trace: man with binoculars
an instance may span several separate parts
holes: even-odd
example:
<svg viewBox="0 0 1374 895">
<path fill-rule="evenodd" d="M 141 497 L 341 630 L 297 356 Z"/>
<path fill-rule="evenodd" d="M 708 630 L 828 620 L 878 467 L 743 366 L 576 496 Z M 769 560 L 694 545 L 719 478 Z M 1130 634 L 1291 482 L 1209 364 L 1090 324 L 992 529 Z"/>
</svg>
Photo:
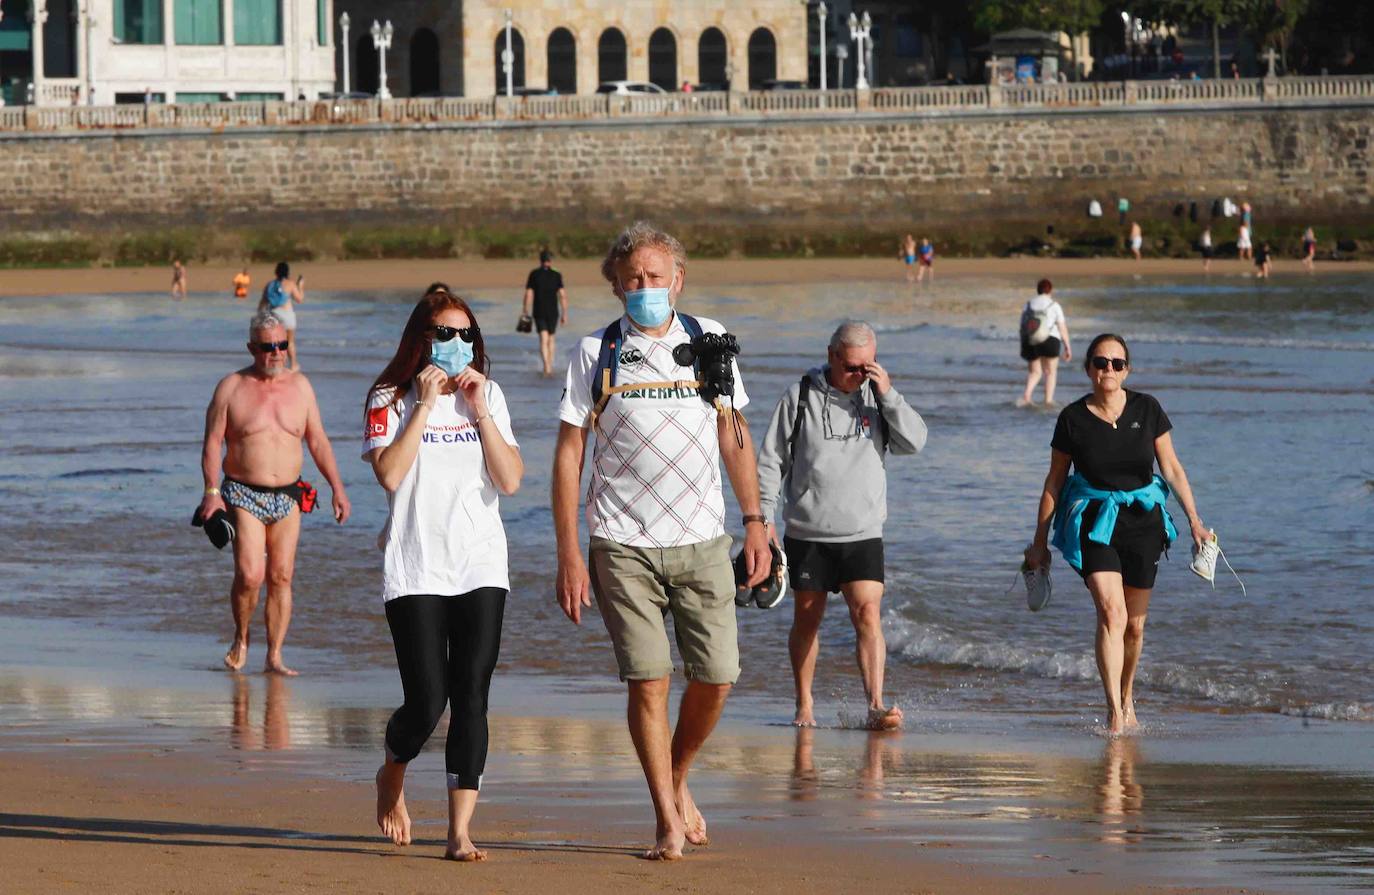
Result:
<svg viewBox="0 0 1374 895">
<path fill-rule="evenodd" d="M 621 232 L 603 262 L 602 273 L 624 308 L 624 316 L 584 338 L 570 356 L 555 453 L 552 500 L 558 553 L 557 595 L 561 608 L 575 624 L 594 594 L 629 692 L 628 724 L 657 815 L 656 843 L 645 857 L 670 860 L 681 857 L 685 843 L 706 844 L 706 825 L 687 788 L 691 763 L 716 724 L 739 670 L 734 601 L 736 587 L 725 526 L 720 466 L 722 459 L 743 513 L 746 563 L 752 587 L 770 574 L 772 560 L 760 504 L 753 442 L 738 410 L 749 403 L 733 359 L 739 347 L 719 323 L 676 311 L 686 278 L 686 253 L 677 239 L 642 221 Z M 687 682 L 675 730 L 669 731 L 668 697 L 673 666 L 665 621 L 670 611 Z M 590 429 L 594 443 L 586 509 L 590 537 L 589 562 L 583 560 L 577 515 L 582 464 Z"/>
</svg>

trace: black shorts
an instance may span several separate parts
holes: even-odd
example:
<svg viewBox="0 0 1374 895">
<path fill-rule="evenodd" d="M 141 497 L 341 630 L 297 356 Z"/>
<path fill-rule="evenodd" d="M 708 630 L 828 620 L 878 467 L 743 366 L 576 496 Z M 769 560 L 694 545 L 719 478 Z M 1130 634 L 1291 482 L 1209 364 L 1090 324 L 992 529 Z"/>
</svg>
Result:
<svg viewBox="0 0 1374 895">
<path fill-rule="evenodd" d="M 1088 534 L 1098 515 L 1101 503 L 1093 500 L 1084 511 L 1080 536 L 1082 555 L 1082 567 L 1079 574 L 1085 578 L 1093 572 L 1116 572 L 1121 574 L 1125 586 L 1141 589 L 1153 589 L 1158 563 L 1165 546 L 1165 533 L 1161 506 L 1147 512 L 1138 506 L 1121 506 L 1110 545 L 1102 545 L 1090 540 Z"/>
<path fill-rule="evenodd" d="M 534 323 L 537 332 L 541 332 L 555 333 L 559 318 L 557 314 L 547 316 L 541 315 L 534 315 Z"/>
<path fill-rule="evenodd" d="M 1058 357 L 1061 352 L 1061 341 L 1056 337 L 1051 337 L 1039 344 L 1032 344 L 1028 341 L 1023 340 L 1021 354 L 1023 360 L 1030 361 L 1040 358 L 1051 358 Z"/>
<path fill-rule="evenodd" d="M 820 591 L 832 593 L 840 592 L 841 585 L 856 581 L 884 581 L 884 547 L 882 538 L 837 543 L 808 541 L 785 537 L 784 544 L 789 570 L 789 582 L 793 590 Z"/>
<path fill-rule="evenodd" d="M 1214 254 L 1214 249 L 1210 246 L 1204 246 L 1199 249 L 1204 259 L 1211 259 Z"/>
</svg>

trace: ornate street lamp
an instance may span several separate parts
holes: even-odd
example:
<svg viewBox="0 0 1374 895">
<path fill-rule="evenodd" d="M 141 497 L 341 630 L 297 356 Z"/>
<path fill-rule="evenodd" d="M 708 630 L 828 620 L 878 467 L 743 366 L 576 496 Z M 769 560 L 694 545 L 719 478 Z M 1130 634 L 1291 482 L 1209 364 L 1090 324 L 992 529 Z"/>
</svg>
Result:
<svg viewBox="0 0 1374 895">
<path fill-rule="evenodd" d="M 848 47 L 841 42 L 836 45 L 835 50 L 835 54 L 837 62 L 837 89 L 843 89 L 845 82 L 845 69 L 848 56 Z"/>
<path fill-rule="evenodd" d="M 817 8 L 819 47 L 819 88 L 823 91 L 827 89 L 827 65 L 826 42 L 826 32 L 828 9 L 825 1 L 821 0 Z"/>
<path fill-rule="evenodd" d="M 855 88 L 860 90 L 869 89 L 869 84 L 866 77 L 865 61 L 867 54 L 867 48 L 871 48 L 871 28 L 872 22 L 869 14 L 866 10 L 860 18 L 851 12 L 848 22 L 851 38 L 856 43 L 857 73 Z"/>
<path fill-rule="evenodd" d="M 379 89 L 376 97 L 383 100 L 390 99 L 391 95 L 387 84 L 386 51 L 391 48 L 394 29 L 392 23 L 388 19 L 383 27 L 375 19 L 369 31 L 375 47 L 379 54 Z"/>
<path fill-rule="evenodd" d="M 512 47 L 512 27 L 513 11 L 507 8 L 504 13 L 505 27 L 504 25 L 505 46 L 501 54 L 502 69 L 505 76 L 505 93 L 508 99 L 513 96 L 513 71 L 514 55 Z"/>
<path fill-rule="evenodd" d="M 342 39 L 340 47 L 342 58 L 343 93 L 347 96 L 351 91 L 350 64 L 351 47 L 349 41 L 349 32 L 351 20 L 348 14 L 345 10 L 340 16 L 338 21 L 342 34 Z"/>
</svg>

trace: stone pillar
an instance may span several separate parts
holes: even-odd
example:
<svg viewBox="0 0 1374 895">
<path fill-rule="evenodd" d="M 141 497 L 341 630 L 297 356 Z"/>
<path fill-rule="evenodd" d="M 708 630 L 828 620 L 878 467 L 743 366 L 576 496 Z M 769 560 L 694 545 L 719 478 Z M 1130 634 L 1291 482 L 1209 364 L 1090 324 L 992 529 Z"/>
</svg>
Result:
<svg viewBox="0 0 1374 895">
<path fill-rule="evenodd" d="M 46 0 L 33 0 L 31 11 L 31 46 L 33 101 L 34 105 L 43 105 L 44 59 L 44 38 L 45 24 L 48 18 L 48 12 L 46 8 Z"/>
<path fill-rule="evenodd" d="M 1133 80 L 1128 80 L 1123 82 L 1123 104 L 1135 104 L 1138 100 L 1138 93 L 1137 82 Z"/>
<path fill-rule="evenodd" d="M 677 87 L 684 81 L 695 84 L 700 82 L 699 59 L 699 44 L 700 32 L 694 36 L 681 38 L 678 49 L 678 82 Z"/>
<path fill-rule="evenodd" d="M 229 56 L 229 49 L 235 46 L 234 23 L 234 0 L 222 0 L 222 26 L 223 44 L 226 49 L 226 56 Z"/>
<path fill-rule="evenodd" d="M 599 84 L 598 47 L 599 31 L 592 27 L 585 27 L 576 33 L 575 38 L 577 81 L 578 93 L 593 94 Z"/>
<path fill-rule="evenodd" d="M 548 87 L 547 48 L 547 34 L 538 34 L 533 24 L 528 23 L 521 31 L 524 38 L 525 54 L 525 86 L 530 87 Z"/>
</svg>

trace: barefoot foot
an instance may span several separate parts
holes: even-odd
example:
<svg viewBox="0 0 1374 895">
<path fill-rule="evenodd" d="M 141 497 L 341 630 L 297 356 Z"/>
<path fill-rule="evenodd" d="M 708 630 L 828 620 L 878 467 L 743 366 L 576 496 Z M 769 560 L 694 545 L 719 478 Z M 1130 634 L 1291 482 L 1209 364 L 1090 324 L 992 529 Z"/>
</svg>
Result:
<svg viewBox="0 0 1374 895">
<path fill-rule="evenodd" d="M 264 667 L 264 673 L 281 675 L 288 677 L 298 676 L 298 672 L 285 665 L 280 655 L 274 656 L 269 656 Z"/>
<path fill-rule="evenodd" d="M 871 707 L 868 712 L 867 725 L 869 729 L 883 731 L 898 730 L 902 728 L 903 722 L 903 715 L 899 707 L 894 705 L 890 708 L 878 707 Z"/>
<path fill-rule="evenodd" d="M 403 789 L 405 766 L 387 761 L 376 774 L 377 800 L 377 823 L 387 837 L 396 845 L 408 845 L 411 841 L 411 823 L 405 804 Z"/>
<path fill-rule="evenodd" d="M 487 859 L 488 853 L 484 850 L 478 848 L 474 845 L 469 837 L 464 836 L 456 839 L 449 839 L 444 855 L 445 859 L 460 862 L 481 862 Z"/>
<path fill-rule="evenodd" d="M 225 667 L 233 671 L 238 671 L 242 669 L 246 662 L 248 651 L 248 645 L 246 641 L 235 641 L 226 654 L 223 660 Z"/>
<path fill-rule="evenodd" d="M 798 709 L 791 722 L 791 726 L 799 728 L 817 728 L 812 709 L 808 708 L 806 709 Z"/>
<path fill-rule="evenodd" d="M 685 843 L 685 835 L 680 832 L 670 832 L 659 836 L 654 847 L 644 852 L 641 856 L 644 860 L 659 861 L 673 861 L 681 859 L 683 855 L 682 850 Z"/>
<path fill-rule="evenodd" d="M 677 795 L 677 806 L 684 823 L 686 841 L 697 846 L 705 846 L 709 844 L 706 821 L 696 805 L 688 789 L 684 785 Z"/>
</svg>

